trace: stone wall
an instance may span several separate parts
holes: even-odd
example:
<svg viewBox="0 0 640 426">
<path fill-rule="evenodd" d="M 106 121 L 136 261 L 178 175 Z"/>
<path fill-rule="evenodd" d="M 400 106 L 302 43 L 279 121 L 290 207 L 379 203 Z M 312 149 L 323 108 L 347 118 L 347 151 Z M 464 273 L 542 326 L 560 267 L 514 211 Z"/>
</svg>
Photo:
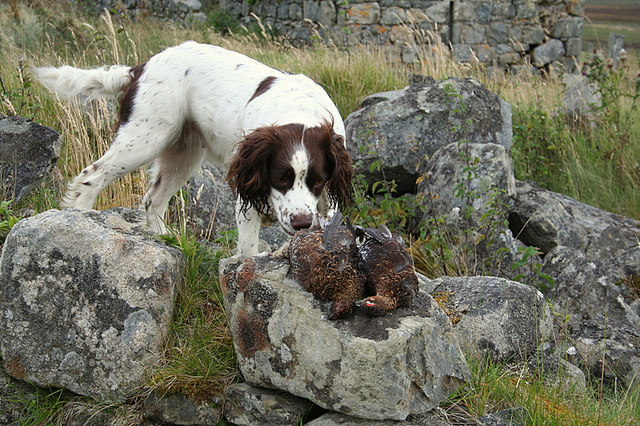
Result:
<svg viewBox="0 0 640 426">
<path fill-rule="evenodd" d="M 161 5 L 164 10 L 176 10 L 167 3 L 175 3 L 182 10 L 219 9 L 247 24 L 259 17 L 264 25 L 272 28 L 295 43 L 311 43 L 320 39 L 340 45 L 352 45 L 356 43 L 376 43 L 386 51 L 390 60 L 414 63 L 424 59 L 425 48 L 436 36 L 452 48 L 453 56 L 460 61 L 512 66 L 529 61 L 538 68 L 559 65 L 574 70 L 576 56 L 580 55 L 584 8 L 584 0 L 534 0 L 452 1 L 435 0 L 429 1 L 391 0 L 368 1 L 362 0 L 340 1 L 318 0 L 257 0 L 250 3 L 246 1 L 210 0 L 203 5 L 197 0 L 126 0 L 126 6 L 131 9 Z M 191 19 L 184 14 L 180 14 L 179 19 Z M 104 0 L 97 3 L 110 3 Z"/>
</svg>

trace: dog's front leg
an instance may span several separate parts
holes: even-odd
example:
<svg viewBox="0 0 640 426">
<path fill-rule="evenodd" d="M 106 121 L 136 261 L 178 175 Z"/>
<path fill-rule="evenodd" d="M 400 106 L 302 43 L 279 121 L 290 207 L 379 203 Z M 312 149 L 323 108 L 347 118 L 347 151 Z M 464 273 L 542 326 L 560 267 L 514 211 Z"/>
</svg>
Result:
<svg viewBox="0 0 640 426">
<path fill-rule="evenodd" d="M 261 226 L 261 221 L 258 213 L 254 208 L 250 207 L 244 211 L 243 211 L 241 199 L 239 197 L 236 203 L 236 221 L 238 229 L 238 254 L 245 256 L 254 256 L 259 254 L 258 250 L 259 240 L 259 234 Z"/>
</svg>

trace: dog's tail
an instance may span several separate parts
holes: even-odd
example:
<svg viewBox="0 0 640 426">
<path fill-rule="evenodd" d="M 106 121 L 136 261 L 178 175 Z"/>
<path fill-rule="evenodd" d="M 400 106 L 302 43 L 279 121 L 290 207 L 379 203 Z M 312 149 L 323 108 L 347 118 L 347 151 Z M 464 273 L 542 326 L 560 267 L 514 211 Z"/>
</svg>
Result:
<svg viewBox="0 0 640 426">
<path fill-rule="evenodd" d="M 114 96 L 132 81 L 131 67 L 119 65 L 108 67 L 104 67 L 84 70 L 68 66 L 63 66 L 59 68 L 51 67 L 41 67 L 35 69 L 35 76 L 38 81 L 50 90 L 63 97 L 67 97 L 84 96 L 88 98 L 109 97 Z"/>
</svg>

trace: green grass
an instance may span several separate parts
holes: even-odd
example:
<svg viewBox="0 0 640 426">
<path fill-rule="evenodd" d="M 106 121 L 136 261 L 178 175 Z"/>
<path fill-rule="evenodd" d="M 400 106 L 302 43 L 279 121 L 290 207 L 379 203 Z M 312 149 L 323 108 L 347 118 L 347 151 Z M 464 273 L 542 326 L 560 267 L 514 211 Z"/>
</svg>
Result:
<svg viewBox="0 0 640 426">
<path fill-rule="evenodd" d="M 630 48 L 636 49 L 640 48 L 640 24 L 629 23 L 625 24 L 621 23 L 593 22 L 586 21 L 583 28 L 583 49 L 587 49 L 590 43 L 594 48 L 598 48 L 606 50 L 609 38 L 611 32 L 624 35 L 624 45 L 627 49 Z"/>
<path fill-rule="evenodd" d="M 186 274 L 176 301 L 174 317 L 170 337 L 167 342 L 162 365 L 156 368 L 150 382 L 150 388 L 162 393 L 181 393 L 197 397 L 206 398 L 223 392 L 227 385 L 236 379 L 238 372 L 231 336 L 223 305 L 223 301 L 218 278 L 218 262 L 221 257 L 230 255 L 229 251 L 222 250 L 214 251 L 198 243 L 195 238 L 186 232 L 183 225 L 181 232 L 165 238 L 168 243 L 181 249 L 185 255 L 187 261 Z"/>
<path fill-rule="evenodd" d="M 91 111 L 57 100 L 29 78 L 31 66 L 67 63 L 85 67 L 117 63 L 138 64 L 163 48 L 191 39 L 237 50 L 277 68 L 307 74 L 321 84 L 335 100 L 344 118 L 357 108 L 367 94 L 405 87 L 411 72 L 423 73 L 437 78 L 474 76 L 513 105 L 514 157 L 517 178 L 535 180 L 548 189 L 561 192 L 604 209 L 640 219 L 640 126 L 633 98 L 639 59 L 632 54 L 623 75 L 612 85 L 600 76 L 613 100 L 602 111 L 598 129 L 573 125 L 556 113 L 562 96 L 562 83 L 559 77 L 521 74 L 514 78 L 491 77 L 480 67 L 453 63 L 445 45 L 436 43 L 421 51 L 422 63 L 412 68 L 386 64 L 382 55 L 371 47 L 357 46 L 346 50 L 320 44 L 306 49 L 293 47 L 256 26 L 259 32 L 223 36 L 207 27 L 189 29 L 148 19 L 83 17 L 66 2 L 51 6 L 48 1 L 30 1 L 31 7 L 16 1 L 0 4 L 0 114 L 21 114 L 60 131 L 63 139 L 62 156 L 58 164 L 59 177 L 53 177 L 19 206 L 4 203 L 0 218 L 4 234 L 24 207 L 39 212 L 56 206 L 67 181 L 108 148 L 112 135 L 109 124 L 115 118 L 108 103 L 100 103 Z M 166 240 L 184 251 L 189 266 L 175 308 L 175 320 L 164 351 L 164 361 L 152 374 L 148 387 L 163 392 L 182 392 L 202 397 L 221 392 L 227 384 L 237 379 L 236 361 L 221 300 L 217 267 L 219 258 L 230 253 L 205 247 L 184 231 L 178 215 L 176 235 Z M 585 393 L 568 394 L 546 384 L 541 376 L 521 375 L 511 366 L 490 364 L 471 358 L 474 380 L 447 405 L 447 410 L 475 417 L 507 407 L 524 407 L 526 424 L 631 424 L 630 419 L 639 418 L 637 391 L 615 394 L 591 389 Z M 119 206 L 137 207 L 146 187 L 146 175 L 142 170 L 111 185 L 98 200 L 97 209 Z M 383 198 L 394 207 L 399 226 L 407 222 L 408 202 Z M 224 15 L 210 17 L 226 31 L 237 28 Z M 373 200 L 366 214 L 390 219 Z"/>
<path fill-rule="evenodd" d="M 640 388 L 618 391 L 601 388 L 597 382 L 587 382 L 587 388 L 582 390 L 568 384 L 562 372 L 556 376 L 541 374 L 541 367 L 531 370 L 526 363 L 511 364 L 497 363 L 487 359 L 475 357 L 468 357 L 472 377 L 469 383 L 454 395 L 443 407 L 454 420 L 467 421 L 492 413 L 515 407 L 515 424 L 538 425 L 576 426 L 589 425 L 635 425 L 640 417 Z"/>
</svg>

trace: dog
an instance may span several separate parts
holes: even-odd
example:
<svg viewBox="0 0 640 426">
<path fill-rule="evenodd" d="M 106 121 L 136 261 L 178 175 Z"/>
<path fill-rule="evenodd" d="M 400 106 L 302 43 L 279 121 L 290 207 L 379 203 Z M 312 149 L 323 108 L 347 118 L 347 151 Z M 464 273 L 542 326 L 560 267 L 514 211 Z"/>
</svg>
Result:
<svg viewBox="0 0 640 426">
<path fill-rule="evenodd" d="M 164 217 L 170 198 L 200 166 L 204 158 L 229 171 L 226 178 L 236 197 L 236 219 L 238 230 L 238 250 L 242 255 L 251 256 L 258 254 L 258 237 L 263 218 L 275 215 L 285 232 L 291 235 L 301 229 L 318 227 L 319 223 L 352 200 L 352 162 L 345 148 L 345 128 L 337 108 L 324 90 L 308 77 L 276 70 L 246 56 L 220 47 L 188 41 L 155 54 L 145 63 L 133 67 L 120 65 L 85 70 L 68 66 L 36 68 L 35 77 L 47 88 L 63 97 L 83 96 L 89 98 L 121 95 L 119 114 L 114 141 L 109 150 L 99 159 L 88 166 L 70 182 L 61 207 L 90 209 L 100 191 L 115 179 L 153 162 L 150 172 L 151 185 L 143 200 L 148 224 L 152 231 L 159 234 L 166 232 Z"/>
</svg>

